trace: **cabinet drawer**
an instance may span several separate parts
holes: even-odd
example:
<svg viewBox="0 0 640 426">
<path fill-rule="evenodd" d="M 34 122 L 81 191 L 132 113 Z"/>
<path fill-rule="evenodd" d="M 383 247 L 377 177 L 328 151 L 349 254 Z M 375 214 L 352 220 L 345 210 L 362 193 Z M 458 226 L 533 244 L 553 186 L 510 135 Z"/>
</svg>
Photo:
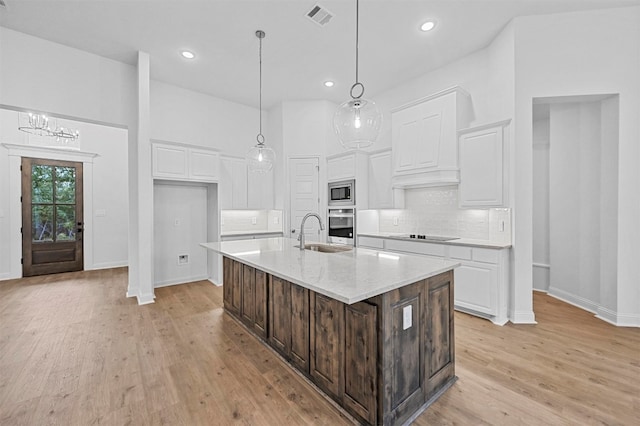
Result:
<svg viewBox="0 0 640 426">
<path fill-rule="evenodd" d="M 383 239 L 371 237 L 361 236 L 362 237 L 358 237 L 358 246 L 379 249 L 384 249 L 384 241 Z"/>
<path fill-rule="evenodd" d="M 386 241 L 385 249 L 418 254 L 422 254 L 432 256 L 441 257 L 445 257 L 445 246 L 436 244 L 417 242 L 409 241 L 391 240 L 392 239 Z"/>
<path fill-rule="evenodd" d="M 450 246 L 449 251 L 450 257 L 454 259 L 465 260 L 472 260 L 472 248 L 464 246 Z"/>
<path fill-rule="evenodd" d="M 473 260 L 479 262 L 498 264 L 499 260 L 499 250 L 479 248 L 473 248 Z"/>
</svg>

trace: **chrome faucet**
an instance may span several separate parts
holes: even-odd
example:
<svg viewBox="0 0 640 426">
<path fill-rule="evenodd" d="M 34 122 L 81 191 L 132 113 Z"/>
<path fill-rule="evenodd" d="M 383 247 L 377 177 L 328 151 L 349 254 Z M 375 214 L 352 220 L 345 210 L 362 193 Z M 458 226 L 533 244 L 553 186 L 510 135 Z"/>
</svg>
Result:
<svg viewBox="0 0 640 426">
<path fill-rule="evenodd" d="M 304 224 L 309 217 L 313 216 L 317 218 L 319 222 L 320 227 L 320 231 L 325 229 L 321 218 L 318 213 L 307 213 L 303 218 L 301 222 L 301 226 L 300 233 L 298 237 L 298 239 L 300 242 L 299 247 L 300 245 L 300 250 L 304 250 L 305 248 Z"/>
</svg>

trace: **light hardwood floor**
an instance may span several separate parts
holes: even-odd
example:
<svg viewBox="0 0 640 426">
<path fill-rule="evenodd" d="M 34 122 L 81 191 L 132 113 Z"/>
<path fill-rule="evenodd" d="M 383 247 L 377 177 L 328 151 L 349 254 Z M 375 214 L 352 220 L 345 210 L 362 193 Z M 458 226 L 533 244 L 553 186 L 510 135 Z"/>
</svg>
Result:
<svg viewBox="0 0 640 426">
<path fill-rule="evenodd" d="M 156 289 L 156 304 L 141 306 L 124 297 L 127 285 L 126 269 L 63 274 L 0 282 L 0 425 L 176 424 L 323 425 L 349 424 L 350 420 L 317 394 L 315 390 L 222 311 L 222 289 L 205 282 Z M 470 424 L 610 424 L 633 425 L 640 419 L 640 329 L 616 328 L 576 308 L 541 294 L 535 294 L 534 305 L 538 325 L 498 326 L 471 316 L 456 312 L 456 370 L 459 380 L 433 405 L 415 421 L 415 425 Z"/>
</svg>

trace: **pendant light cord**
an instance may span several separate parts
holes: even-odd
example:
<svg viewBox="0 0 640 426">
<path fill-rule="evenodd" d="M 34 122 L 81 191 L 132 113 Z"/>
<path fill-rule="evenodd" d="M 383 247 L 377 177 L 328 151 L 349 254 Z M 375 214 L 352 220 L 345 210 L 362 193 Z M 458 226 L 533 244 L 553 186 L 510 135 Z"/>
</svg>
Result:
<svg viewBox="0 0 640 426">
<path fill-rule="evenodd" d="M 264 32 L 260 30 L 256 31 L 256 35 L 259 39 L 259 133 L 256 138 L 259 145 L 263 145 L 265 140 L 265 139 L 262 133 L 262 40 L 265 36 Z"/>
<path fill-rule="evenodd" d="M 355 82 L 352 86 L 350 90 L 350 95 L 354 100 L 358 100 L 363 96 L 364 92 L 364 84 L 360 83 L 358 78 L 359 76 L 359 0 L 356 0 L 356 33 L 355 54 L 356 58 L 355 71 Z M 357 87 L 360 91 L 358 95 L 354 95 L 354 91 Z"/>
<path fill-rule="evenodd" d="M 359 54 L 359 0 L 356 0 L 356 46 L 355 50 L 356 54 L 355 78 L 355 83 L 358 84 L 359 82 L 358 78 Z"/>
</svg>

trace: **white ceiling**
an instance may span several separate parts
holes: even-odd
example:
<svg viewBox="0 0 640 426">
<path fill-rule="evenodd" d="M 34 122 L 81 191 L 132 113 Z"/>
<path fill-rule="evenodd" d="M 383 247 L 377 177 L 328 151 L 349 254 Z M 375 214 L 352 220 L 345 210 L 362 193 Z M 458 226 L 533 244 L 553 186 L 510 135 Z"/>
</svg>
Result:
<svg viewBox="0 0 640 426">
<path fill-rule="evenodd" d="M 134 64 L 137 50 L 148 52 L 151 58 L 151 78 L 248 105 L 258 106 L 258 41 L 254 33 L 258 28 L 267 32 L 263 44 L 263 106 L 268 107 L 282 100 L 326 99 L 336 102 L 345 101 L 355 78 L 355 0 L 96 0 L 74 1 L 52 0 L 3 0 L 7 8 L 0 7 L 0 25 L 119 61 Z M 506 24 L 516 16 L 639 5 L 639 0 L 360 0 L 360 80 L 364 83 L 369 97 L 487 46 Z M 304 16 L 316 4 L 322 5 L 336 16 L 322 28 Z M 436 20 L 437 28 L 428 33 L 419 32 L 418 26 L 427 19 Z M 188 62 L 178 55 L 182 49 L 192 50 L 198 57 Z M 321 84 L 330 78 L 337 83 L 330 90 Z"/>
</svg>

